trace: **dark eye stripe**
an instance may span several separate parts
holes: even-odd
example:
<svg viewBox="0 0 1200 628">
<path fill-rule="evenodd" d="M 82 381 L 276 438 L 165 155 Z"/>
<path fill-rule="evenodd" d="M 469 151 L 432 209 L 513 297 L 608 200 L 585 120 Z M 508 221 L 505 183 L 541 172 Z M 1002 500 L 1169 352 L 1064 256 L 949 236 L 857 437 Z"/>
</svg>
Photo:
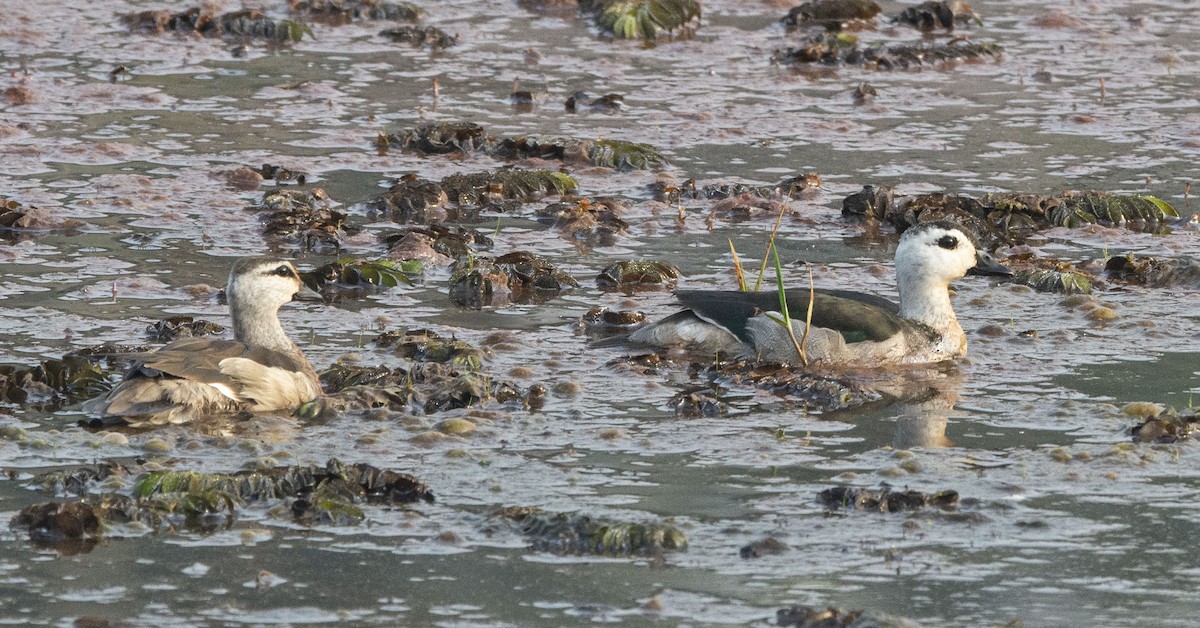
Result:
<svg viewBox="0 0 1200 628">
<path fill-rule="evenodd" d="M 958 240 L 956 237 L 949 235 L 945 235 L 938 239 L 937 244 L 942 248 L 949 250 L 955 249 L 958 245 Z"/>
</svg>

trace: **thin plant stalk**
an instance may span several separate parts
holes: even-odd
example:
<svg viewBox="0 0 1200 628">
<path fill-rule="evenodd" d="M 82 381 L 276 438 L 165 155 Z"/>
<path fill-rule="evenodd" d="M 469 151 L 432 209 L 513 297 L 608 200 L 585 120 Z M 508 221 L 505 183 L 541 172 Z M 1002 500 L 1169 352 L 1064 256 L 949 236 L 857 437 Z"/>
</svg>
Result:
<svg viewBox="0 0 1200 628">
<path fill-rule="evenodd" d="M 734 263 L 736 275 L 738 282 L 739 290 L 743 292 L 747 292 L 747 286 L 745 280 L 744 272 L 737 253 L 731 238 L 728 240 Z"/>
<path fill-rule="evenodd" d="M 791 340 L 799 356 L 803 366 L 807 366 L 808 362 L 803 343 L 796 337 L 788 309 L 786 294 L 784 287 L 782 270 L 777 251 L 773 248 L 773 256 L 777 282 L 777 289 L 779 297 L 782 321 L 779 321 L 786 329 Z M 811 320 L 812 300 L 810 297 L 809 315 L 803 337 L 807 338 L 808 327 Z"/>
<path fill-rule="evenodd" d="M 770 256 L 774 250 L 774 244 L 777 232 L 781 225 L 782 218 L 787 208 L 787 204 L 782 204 L 779 215 L 770 235 L 767 251 L 765 252 L 760 271 L 755 287 L 756 292 L 760 290 Z"/>
<path fill-rule="evenodd" d="M 806 263 L 808 271 L 810 286 L 810 291 L 805 322 L 805 327 L 799 344 L 800 350 L 800 355 L 807 366 L 807 356 L 803 349 L 807 346 L 806 342 L 809 335 L 815 300 L 815 288 L 813 279 L 812 266 Z"/>
</svg>

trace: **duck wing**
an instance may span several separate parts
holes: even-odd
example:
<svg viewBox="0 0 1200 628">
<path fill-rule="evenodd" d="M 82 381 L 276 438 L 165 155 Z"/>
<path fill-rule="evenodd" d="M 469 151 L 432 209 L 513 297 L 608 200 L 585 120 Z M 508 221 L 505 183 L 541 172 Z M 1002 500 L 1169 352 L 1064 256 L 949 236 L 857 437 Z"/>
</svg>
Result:
<svg viewBox="0 0 1200 628">
<path fill-rule="evenodd" d="M 187 338 L 170 343 L 157 351 L 120 355 L 134 360 L 123 381 L 103 398 L 103 403 L 91 406 L 106 415 L 117 416 L 171 414 L 170 422 L 183 422 L 175 415 L 190 414 L 187 410 L 231 411 L 244 403 L 252 409 L 262 411 L 292 407 L 316 397 L 321 391 L 314 375 L 310 377 L 311 366 L 290 354 L 272 349 L 250 348 L 237 341 L 203 338 Z"/>
<path fill-rule="evenodd" d="M 898 314 L 898 306 L 885 298 L 872 295 L 840 290 L 816 290 L 813 296 L 812 326 L 839 331 L 848 343 L 864 341 L 884 341 L 901 332 L 905 322 Z M 747 321 L 766 312 L 780 312 L 778 293 L 705 290 L 680 290 L 675 293 L 680 302 L 702 319 L 726 329 L 744 341 L 752 342 L 746 330 Z M 791 290 L 786 292 L 789 313 L 794 320 L 803 320 L 808 310 L 810 295 L 808 290 Z"/>
</svg>

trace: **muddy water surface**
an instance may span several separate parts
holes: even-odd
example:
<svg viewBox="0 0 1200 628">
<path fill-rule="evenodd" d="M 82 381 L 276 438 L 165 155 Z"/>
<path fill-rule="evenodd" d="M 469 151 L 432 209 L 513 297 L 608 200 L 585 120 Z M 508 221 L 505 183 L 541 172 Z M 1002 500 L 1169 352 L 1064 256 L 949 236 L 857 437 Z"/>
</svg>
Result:
<svg viewBox="0 0 1200 628">
<path fill-rule="evenodd" d="M 863 609 L 936 625 L 1191 624 L 1200 608 L 1198 452 L 1193 444 L 1132 445 L 1124 403 L 1147 400 L 1186 408 L 1200 392 L 1200 339 L 1195 286 L 1111 287 L 1096 294 L 1118 317 L 1099 323 L 1054 295 L 972 278 L 959 282 L 955 306 L 971 340 L 971 357 L 955 369 L 868 376 L 871 386 L 909 400 L 819 415 L 793 399 L 739 387 L 724 390 L 725 416 L 678 418 L 667 400 L 694 380 L 683 362 L 649 374 L 611 363 L 627 351 L 589 347 L 574 323 L 594 305 L 625 306 L 660 315 L 672 310 L 669 292 L 618 294 L 599 291 L 591 277 L 614 260 L 646 257 L 677 263 L 688 287 L 733 287 L 728 239 L 749 256 L 761 255 L 774 215 L 705 220 L 712 203 L 696 200 L 680 208 L 651 201 L 646 186 L 662 174 L 570 167 L 585 194 L 627 197 L 631 229 L 609 246 L 582 248 L 531 218 L 539 202 L 502 216 L 484 215 L 498 252 L 534 249 L 573 273 L 583 287 L 544 305 L 461 310 L 449 302 L 446 269 L 430 269 L 416 285 L 325 305 L 289 305 L 282 318 L 320 370 L 349 354 L 361 363 L 401 366 L 404 360 L 367 342 L 378 330 L 423 327 L 480 344 L 496 329 L 513 334 L 490 353 L 485 370 L 525 386 L 544 382 L 553 392 L 540 413 L 501 407 L 368 420 L 351 413 L 317 425 L 276 416 L 216 427 L 176 427 L 112 437 L 75 427 L 81 411 L 2 406 L 0 452 L 0 521 L 48 497 L 24 486 L 32 473 L 113 459 L 218 473 L 261 464 L 323 464 L 330 456 L 415 474 L 437 493 L 435 505 L 368 509 L 366 525 L 309 528 L 251 507 L 216 532 L 114 530 L 89 552 L 69 555 L 32 546 L 24 532 L 0 530 L 0 620 L 56 625 L 84 616 L 153 624 L 357 622 L 420 625 L 560 625 L 586 622 L 723 624 L 773 621 L 776 609 L 799 604 Z M 584 16 L 528 12 L 509 1 L 435 3 L 425 21 L 462 36 L 459 45 L 437 53 L 388 42 L 379 22 L 313 27 L 316 37 L 290 46 L 126 32 L 117 16 L 158 4 L 104 0 L 90 3 L 9 3 L 0 14 L 0 63 L 11 94 L 0 108 L 0 194 L 83 226 L 0 241 L 0 362 L 26 366 L 105 341 L 143 343 L 145 325 L 173 313 L 226 322 L 212 286 L 221 286 L 234 257 L 267 251 L 253 203 L 262 193 L 227 186 L 227 171 L 267 162 L 306 172 L 368 230 L 346 242 L 347 254 L 378 258 L 385 250 L 374 234 L 398 228 L 359 206 L 405 172 L 431 179 L 503 165 L 484 156 L 428 156 L 373 149 L 374 136 L 431 121 L 469 119 L 497 134 L 652 142 L 672 160 L 666 177 L 771 184 L 799 172 L 820 171 L 825 187 L 794 201 L 781 226 L 781 256 L 800 285 L 809 261 L 817 284 L 893 294 L 890 237 L 862 238 L 863 226 L 840 218 L 841 198 L 867 184 L 892 184 L 902 193 L 1096 190 L 1155 195 L 1185 209 L 1200 147 L 1196 25 L 1189 2 L 988 2 L 981 25 L 959 32 L 1006 49 L 1000 59 L 897 71 L 772 65 L 770 52 L 796 43 L 776 22 L 787 10 L 768 2 L 710 2 L 696 36 L 651 47 L 600 38 Z M 687 533 L 689 549 L 651 557 L 565 556 L 529 548 L 529 539 L 487 518 L 497 506 L 529 506 L 625 521 L 666 520 Z M 1196 258 L 1200 232 L 1186 226 L 1165 237 L 1109 228 L 1055 229 L 1031 242 L 1045 256 L 1079 262 L 1130 252 L 1170 259 Z M 876 489 L 883 484 L 928 492 L 958 490 L 960 508 L 901 514 L 827 510 L 815 496 L 833 485 Z M 565 113 L 561 103 L 575 90 L 625 95 L 623 111 Z M 480 427 L 470 436 L 413 440 L 448 416 L 470 416 Z M 866 41 L 920 42 L 915 30 L 888 25 L 859 34 Z M 738 549 L 770 535 L 788 546 L 781 554 L 743 560 Z M 515 112 L 508 99 L 515 79 L 536 98 L 531 112 Z M 850 92 L 865 80 L 880 94 L 873 103 L 856 107 Z M 312 268 L 331 258 L 285 252 Z M 131 76 L 110 84 L 107 74 L 120 64 Z M 279 18 L 284 2 L 261 4 Z"/>
</svg>

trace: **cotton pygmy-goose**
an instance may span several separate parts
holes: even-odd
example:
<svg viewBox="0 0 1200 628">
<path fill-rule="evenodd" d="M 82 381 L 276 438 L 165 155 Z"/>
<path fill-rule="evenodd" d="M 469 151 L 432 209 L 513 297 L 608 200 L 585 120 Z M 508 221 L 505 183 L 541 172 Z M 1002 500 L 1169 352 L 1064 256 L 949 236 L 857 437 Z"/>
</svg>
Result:
<svg viewBox="0 0 1200 628">
<path fill-rule="evenodd" d="M 895 263 L 900 305 L 878 296 L 842 290 L 817 290 L 813 299 L 811 326 L 804 347 L 808 362 L 818 365 L 856 367 L 895 364 L 925 364 L 960 358 L 967 352 L 967 339 L 953 311 L 948 288 L 950 282 L 967 275 L 1010 275 L 1012 271 L 977 249 L 965 231 L 953 223 L 942 221 L 918 224 L 905 231 L 897 247 Z M 704 290 L 682 290 L 675 293 L 686 309 L 633 333 L 628 340 L 638 344 L 657 346 L 683 346 L 712 353 L 799 365 L 801 359 L 786 329 L 779 322 L 779 299 L 776 291 L 754 292 Z M 811 293 L 809 289 L 787 291 L 787 302 L 797 339 L 802 335 Z"/>
<path fill-rule="evenodd" d="M 322 393 L 316 371 L 298 346 L 288 338 L 278 318 L 278 310 L 303 288 L 296 268 L 286 260 L 269 257 L 252 257 L 239 260 L 232 268 L 226 290 L 236 340 L 188 338 L 169 343 L 157 351 L 123 356 L 135 359 L 122 381 L 107 394 L 86 403 L 83 410 L 101 417 L 100 423 L 124 422 L 134 426 L 182 423 L 213 414 L 292 410 Z"/>
</svg>

